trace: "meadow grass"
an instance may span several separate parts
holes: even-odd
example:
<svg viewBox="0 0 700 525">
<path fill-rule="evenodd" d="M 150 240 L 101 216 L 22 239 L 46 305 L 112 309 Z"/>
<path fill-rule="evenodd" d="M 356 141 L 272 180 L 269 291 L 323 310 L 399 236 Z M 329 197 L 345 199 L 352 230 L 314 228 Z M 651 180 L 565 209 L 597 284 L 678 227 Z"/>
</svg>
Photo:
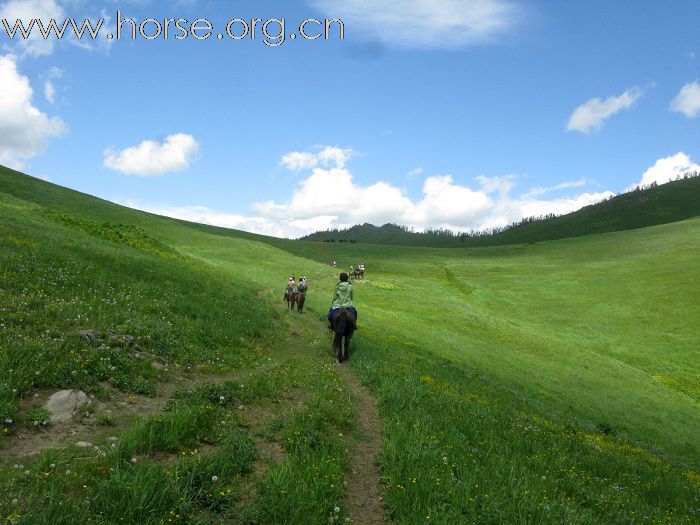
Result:
<svg viewBox="0 0 700 525">
<path fill-rule="evenodd" d="M 169 382 L 185 380 L 190 384 L 202 375 L 222 379 L 175 391 L 164 411 L 138 419 L 127 428 L 105 415 L 97 422 L 114 428 L 115 441 L 98 440 L 91 447 L 48 450 L 37 456 L 14 456 L 10 440 L 0 440 L 0 514 L 11 523 L 220 523 L 223 518 L 238 523 L 273 523 L 281 515 L 296 523 L 327 523 L 330 516 L 339 520 L 346 447 L 342 433 L 354 420 L 351 403 L 342 404 L 342 386 L 313 318 L 282 317 L 281 291 L 291 267 L 298 272 L 313 264 L 264 244 L 243 240 L 229 244 L 223 254 L 229 261 L 206 257 L 221 241 L 189 227 L 105 204 L 107 215 L 101 214 L 103 203 L 88 198 L 82 207 L 69 192 L 62 206 L 50 206 L 57 190 L 49 184 L 47 202 L 32 202 L 0 192 L 0 270 L 3 301 L 0 312 L 0 403 L 3 434 L 11 438 L 27 432 L 51 432 L 52 423 L 37 430 L 33 422 L 46 418 L 46 411 L 39 406 L 23 409 L 38 391 L 74 387 L 108 403 L 113 391 L 151 396 Z M 255 432 L 241 415 L 259 405 L 277 405 L 293 389 L 306 392 L 294 418 L 282 420 L 267 437 L 282 442 L 286 455 L 260 479 L 254 477 L 253 464 L 257 459 Z M 304 487 L 305 509 L 289 498 L 291 487 Z M 242 485 L 253 483 L 254 489 L 246 508 L 240 508 Z M 88 339 L 82 335 L 85 330 L 117 334 L 115 338 Z M 289 324 L 295 320 L 295 331 L 300 342 L 291 342 Z M 127 335 L 139 346 L 125 344 Z M 185 249 L 188 242 L 201 249 Z M 154 369 L 152 360 L 165 365 Z M 250 269 L 241 273 L 238 264 Z M 269 274 L 280 276 L 274 283 Z"/>
<path fill-rule="evenodd" d="M 255 236 L 143 214 L 0 170 L 0 287 L 5 302 L 0 307 L 0 402 L 8 435 L 27 431 L 42 414 L 21 409 L 37 389 L 80 388 L 98 397 L 108 397 L 110 389 L 151 396 L 166 381 L 196 376 L 196 369 L 221 377 L 219 381 L 177 391 L 164 411 L 119 431 L 118 443 L 43 452 L 39 457 L 2 462 L 0 512 L 12 522 L 190 523 L 323 523 L 345 519 L 341 502 L 349 436 L 355 427 L 353 409 L 331 360 L 322 322 L 338 275 L 327 264 L 335 258 L 342 269 L 361 262 L 367 266 L 367 280 L 355 285 L 361 325 L 352 343 L 351 366 L 378 397 L 383 426 L 381 461 L 387 513 L 398 523 L 693 523 L 700 519 L 698 384 L 700 219 L 632 231 L 528 245 L 460 250 L 296 242 Z M 304 316 L 281 311 L 282 288 L 291 270 L 311 277 L 311 291 Z M 79 335 L 83 329 L 132 335 L 148 359 L 134 361 L 120 345 L 91 344 Z M 279 443 L 284 455 L 255 477 L 256 443 L 261 439 Z M 278 414 L 264 429 L 252 428 L 242 415 L 257 405 Z M 152 368 L 151 359 L 165 360 L 168 370 Z"/>
<path fill-rule="evenodd" d="M 700 219 L 695 219 L 651 228 L 529 245 L 461 250 L 351 245 L 330 247 L 326 244 L 288 244 L 290 250 L 322 260 L 336 259 L 342 267 L 362 262 L 370 269 L 366 284 L 358 285 L 357 294 L 363 322 L 379 344 L 389 347 L 401 342 L 418 352 L 427 352 L 485 373 L 558 414 L 562 419 L 574 421 L 590 430 L 603 423 L 636 443 L 679 457 L 697 468 L 700 457 L 698 403 L 700 391 L 700 333 L 696 327 L 700 314 L 700 283 L 695 277 L 700 269 Z"/>
</svg>

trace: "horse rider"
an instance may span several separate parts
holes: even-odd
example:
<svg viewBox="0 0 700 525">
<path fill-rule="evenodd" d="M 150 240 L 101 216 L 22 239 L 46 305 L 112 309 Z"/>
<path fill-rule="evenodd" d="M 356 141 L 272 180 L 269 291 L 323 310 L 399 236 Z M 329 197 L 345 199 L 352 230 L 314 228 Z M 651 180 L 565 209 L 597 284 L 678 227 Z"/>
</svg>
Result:
<svg viewBox="0 0 700 525">
<path fill-rule="evenodd" d="M 308 289 L 308 282 L 306 277 L 302 275 L 300 278 L 299 285 L 298 283 L 297 289 L 299 292 L 306 293 Z"/>
<path fill-rule="evenodd" d="M 353 322 L 356 324 L 358 313 L 353 304 L 353 288 L 349 281 L 348 273 L 342 272 L 339 277 L 340 281 L 336 286 L 332 302 L 332 306 L 327 315 L 329 321 L 329 325 L 332 330 L 333 326 L 333 317 L 336 310 L 340 308 L 345 308 L 351 312 L 354 316 Z"/>
<path fill-rule="evenodd" d="M 293 274 L 289 279 L 287 283 L 287 285 L 284 296 L 284 299 L 286 299 L 288 293 L 295 293 L 296 284 L 295 282 Z"/>
</svg>

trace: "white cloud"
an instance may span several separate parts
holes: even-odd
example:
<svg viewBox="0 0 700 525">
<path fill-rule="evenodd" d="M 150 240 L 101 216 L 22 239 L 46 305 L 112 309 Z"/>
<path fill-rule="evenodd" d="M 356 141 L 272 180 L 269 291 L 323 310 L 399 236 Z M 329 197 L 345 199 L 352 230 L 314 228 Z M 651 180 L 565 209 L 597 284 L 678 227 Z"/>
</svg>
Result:
<svg viewBox="0 0 700 525">
<path fill-rule="evenodd" d="M 179 172 L 188 169 L 193 157 L 199 151 L 199 145 L 193 136 L 181 133 L 168 136 L 162 143 L 151 140 L 144 141 L 137 146 L 118 151 L 107 149 L 104 153 L 104 165 L 108 168 L 128 175 L 147 176 L 158 176 L 172 172 Z"/>
<path fill-rule="evenodd" d="M 316 154 L 305 152 L 290 152 L 282 157 L 282 158 L 279 164 L 292 171 L 298 172 L 303 169 L 309 169 L 315 167 L 319 162 Z"/>
<path fill-rule="evenodd" d="M 62 0 L 9 0 L 0 6 L 0 20 L 6 20 L 10 32 L 16 27 L 16 31 L 13 39 L 7 41 L 5 46 L 21 56 L 39 57 L 51 55 L 59 44 L 59 40 L 52 30 L 48 38 L 42 37 L 39 25 L 35 23 L 32 28 L 28 39 L 22 39 L 20 27 L 15 24 L 20 20 L 25 30 L 29 30 L 32 20 L 36 19 L 40 21 L 43 28 L 48 29 L 50 20 L 54 19 L 58 30 L 60 31 L 66 18 L 66 4 L 69 11 L 81 10 L 81 16 L 74 19 L 79 32 L 84 27 L 83 37 L 78 39 L 70 22 L 66 25 L 63 37 L 60 42 L 67 42 L 89 51 L 104 50 L 111 48 L 113 41 L 106 38 L 108 31 L 100 31 L 100 35 L 94 40 L 90 37 L 87 26 L 83 26 L 83 19 L 88 18 L 93 29 L 97 29 L 99 19 L 103 22 L 101 28 L 110 27 L 111 18 L 104 10 L 98 15 L 85 13 L 86 5 L 80 0 Z M 7 31 L 0 26 L 3 34 Z"/>
<path fill-rule="evenodd" d="M 84 30 L 83 37 L 79 39 L 75 34 L 69 25 L 66 35 L 69 43 L 87 51 L 92 52 L 102 51 L 103 52 L 109 52 L 115 40 L 106 38 L 109 33 L 106 28 L 112 27 L 112 17 L 103 9 L 98 15 L 94 14 L 87 16 L 93 31 L 97 29 L 99 21 L 103 21 L 100 27 L 99 35 L 96 39 L 92 39 L 89 35 L 89 30 L 87 26 L 83 26 Z M 83 23 L 83 17 L 76 21 L 79 31 Z"/>
<path fill-rule="evenodd" d="M 33 91 L 28 78 L 19 73 L 15 60 L 12 56 L 1 56 L 0 61 L 0 163 L 19 169 L 23 166 L 23 161 L 33 157 L 43 151 L 49 138 L 63 134 L 66 129 L 64 122 L 58 117 L 50 117 L 43 113 L 32 104 Z"/>
<path fill-rule="evenodd" d="M 330 0 L 311 0 L 311 3 L 330 16 L 340 18 L 346 25 L 363 34 L 368 38 L 394 47 L 420 49 L 455 49 L 494 41 L 498 37 L 508 34 L 521 19 L 524 12 L 514 2 L 507 0 L 391 0 L 348 0 L 341 2 Z"/>
<path fill-rule="evenodd" d="M 700 82 L 696 81 L 691 83 L 685 84 L 678 94 L 671 103 L 671 110 L 677 112 L 683 113 L 687 118 L 696 118 L 700 112 Z"/>
<path fill-rule="evenodd" d="M 409 222 L 411 226 L 420 228 L 422 224 L 433 226 L 459 225 L 464 226 L 472 224 L 492 207 L 493 203 L 489 196 L 483 191 L 476 191 L 463 186 L 455 185 L 451 175 L 428 177 L 425 182 L 423 189 L 424 198 L 414 205 L 410 215 L 418 219 Z M 411 218 L 406 216 L 403 220 Z"/>
<path fill-rule="evenodd" d="M 577 108 L 570 117 L 567 126 L 567 131 L 577 131 L 585 134 L 589 134 L 600 130 L 605 120 L 622 110 L 631 108 L 643 94 L 642 90 L 638 88 L 634 88 L 626 91 L 620 96 L 611 96 L 604 100 L 597 98 L 591 99 Z"/>
<path fill-rule="evenodd" d="M 47 80 L 44 84 L 44 95 L 47 101 L 52 104 L 55 102 L 55 95 L 56 91 L 54 86 L 51 80 Z"/>
<path fill-rule="evenodd" d="M 199 206 L 171 207 L 124 204 L 151 212 L 182 219 L 280 237 L 298 237 L 317 231 L 332 228 L 344 228 L 366 222 L 379 225 L 391 222 L 413 227 L 417 232 L 430 228 L 448 228 L 457 232 L 506 226 L 524 217 L 567 213 L 612 196 L 613 192 L 585 193 L 551 200 L 537 199 L 526 193 L 517 198 L 509 197 L 516 180 L 515 174 L 498 177 L 478 177 L 479 188 L 472 188 L 459 184 L 449 174 L 425 177 L 420 199 L 411 199 L 401 189 L 382 181 L 366 186 L 358 185 L 345 164 L 346 156 L 333 154 L 323 156 L 334 159 L 328 166 L 315 165 L 307 177 L 299 182 L 289 201 L 280 203 L 271 201 L 254 204 L 250 215 L 226 213 Z M 580 181 L 561 183 L 562 188 L 577 187 Z M 319 153 L 311 153 L 318 160 Z"/>
<path fill-rule="evenodd" d="M 305 169 L 311 169 L 320 166 L 329 166 L 334 165 L 342 168 L 352 158 L 357 154 L 353 149 L 344 149 L 337 147 L 326 146 L 316 148 L 317 152 L 302 152 L 296 151 L 285 154 L 280 161 L 280 165 L 291 171 L 298 172 Z"/>
<path fill-rule="evenodd" d="M 424 173 L 425 169 L 421 167 L 417 167 L 406 174 L 407 177 L 411 178 L 416 177 Z"/>
<path fill-rule="evenodd" d="M 296 236 L 320 229 L 343 227 L 366 222 L 380 225 L 389 222 L 402 224 L 420 231 L 428 227 L 467 230 L 504 226 L 527 216 L 569 212 L 611 196 L 612 192 L 589 193 L 551 200 L 539 200 L 527 193 L 514 200 L 509 195 L 515 184 L 516 176 L 488 177 L 476 177 L 480 187 L 472 188 L 456 183 L 451 175 L 428 176 L 424 181 L 421 198 L 413 200 L 400 189 L 386 182 L 379 182 L 366 186 L 355 183 L 351 172 L 343 162 L 325 167 L 315 166 L 308 177 L 300 181 L 288 202 L 279 203 L 271 201 L 254 204 L 252 209 L 255 216 L 277 224 L 283 224 L 288 236 Z M 559 184 L 560 189 L 580 187 L 581 180 Z"/>
<path fill-rule="evenodd" d="M 647 169 L 643 175 L 638 185 L 643 186 L 653 183 L 662 184 L 674 180 L 678 177 L 690 172 L 700 172 L 700 165 L 694 163 L 688 155 L 682 152 L 678 152 L 677 154 L 663 158 L 657 160 L 654 165 Z M 637 185 L 633 185 L 626 189 L 629 190 Z"/>
<path fill-rule="evenodd" d="M 318 157 L 321 164 L 325 166 L 335 165 L 339 168 L 343 168 L 347 162 L 357 155 L 353 149 L 342 149 L 338 147 L 325 147 L 319 152 Z"/>
<path fill-rule="evenodd" d="M 500 192 L 502 194 L 508 194 L 514 186 L 517 176 L 513 175 L 509 175 L 497 177 L 488 177 L 481 175 L 476 178 L 485 193 L 492 193 L 496 191 Z"/>
<path fill-rule="evenodd" d="M 603 192 L 589 193 L 587 192 L 571 197 L 549 200 L 535 200 L 526 198 L 518 201 L 519 218 L 526 217 L 536 217 L 549 214 L 561 215 L 575 211 L 589 205 L 595 204 L 615 195 L 612 191 L 605 191 Z"/>
<path fill-rule="evenodd" d="M 536 187 L 532 188 L 527 192 L 526 196 L 530 197 L 534 197 L 539 196 L 556 191 L 567 189 L 582 187 L 588 184 L 590 180 L 583 178 L 575 181 L 568 181 L 549 187 Z"/>
<path fill-rule="evenodd" d="M 62 20 L 64 16 L 64 10 L 56 0 L 9 0 L 0 7 L 0 20 L 7 20 L 10 31 L 14 26 L 16 20 L 20 20 L 26 28 L 32 19 L 40 19 L 46 28 L 50 19 Z M 45 56 L 53 53 L 56 42 L 56 37 L 44 39 L 35 27 L 28 39 L 22 39 L 18 29 L 13 41 L 21 53 L 31 56 Z"/>
</svg>

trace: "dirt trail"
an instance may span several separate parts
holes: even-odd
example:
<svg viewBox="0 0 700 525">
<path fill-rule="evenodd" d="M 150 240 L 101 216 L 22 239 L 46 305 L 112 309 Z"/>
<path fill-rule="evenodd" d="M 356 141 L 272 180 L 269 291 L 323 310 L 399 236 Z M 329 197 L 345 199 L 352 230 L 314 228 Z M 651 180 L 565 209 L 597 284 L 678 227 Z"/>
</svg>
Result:
<svg viewBox="0 0 700 525">
<path fill-rule="evenodd" d="M 348 386 L 358 412 L 358 435 L 349 454 L 350 467 L 346 477 L 347 484 L 344 501 L 352 523 L 366 525 L 384 523 L 388 521 L 382 495 L 380 480 L 380 471 L 376 463 L 376 459 L 381 449 L 381 424 L 374 401 L 355 375 L 347 365 L 339 365 L 339 371 Z"/>
</svg>

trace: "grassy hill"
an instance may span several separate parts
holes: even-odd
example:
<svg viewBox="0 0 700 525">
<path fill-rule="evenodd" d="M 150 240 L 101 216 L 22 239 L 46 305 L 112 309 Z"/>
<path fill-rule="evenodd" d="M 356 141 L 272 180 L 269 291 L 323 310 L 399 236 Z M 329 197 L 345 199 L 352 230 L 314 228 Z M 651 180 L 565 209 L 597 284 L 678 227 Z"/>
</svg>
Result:
<svg viewBox="0 0 700 525">
<path fill-rule="evenodd" d="M 350 365 L 378 400 L 383 435 L 379 457 L 386 514 L 396 523 L 697 523 L 700 506 L 699 335 L 695 320 L 700 318 L 700 218 L 641 229 L 514 246 L 475 248 L 468 250 L 289 241 L 182 222 L 131 210 L 0 168 L 0 418 L 0 512 L 10 523 L 330 523 L 356 517 L 366 506 L 364 500 L 345 500 L 356 444 L 368 438 L 359 434 L 357 398 L 331 358 L 322 322 L 337 276 L 327 263 L 335 258 L 342 268 L 362 260 L 368 268 L 365 280 L 354 285 L 361 326 L 353 341 Z M 74 387 L 94 396 L 92 404 L 68 426 L 42 424 L 41 405 L 51 391 Z M 311 289 L 304 317 L 281 310 L 282 285 L 291 271 L 310 276 Z M 80 335 L 85 329 L 134 337 L 140 354 L 121 339 L 92 342 Z M 82 436 L 92 447 L 73 446 Z"/>
<path fill-rule="evenodd" d="M 335 230 L 311 234 L 302 240 L 333 242 L 358 242 L 415 246 L 456 247 L 492 246 L 536 242 L 640 228 L 683 220 L 700 215 L 700 177 L 695 176 L 646 189 L 625 193 L 603 202 L 585 207 L 575 212 L 561 216 L 526 222 L 497 233 L 474 236 L 464 236 L 452 235 L 448 232 L 436 233 L 418 233 L 407 231 L 399 226 L 388 224 L 379 227 L 369 224 L 358 225 L 342 231 Z"/>
</svg>

